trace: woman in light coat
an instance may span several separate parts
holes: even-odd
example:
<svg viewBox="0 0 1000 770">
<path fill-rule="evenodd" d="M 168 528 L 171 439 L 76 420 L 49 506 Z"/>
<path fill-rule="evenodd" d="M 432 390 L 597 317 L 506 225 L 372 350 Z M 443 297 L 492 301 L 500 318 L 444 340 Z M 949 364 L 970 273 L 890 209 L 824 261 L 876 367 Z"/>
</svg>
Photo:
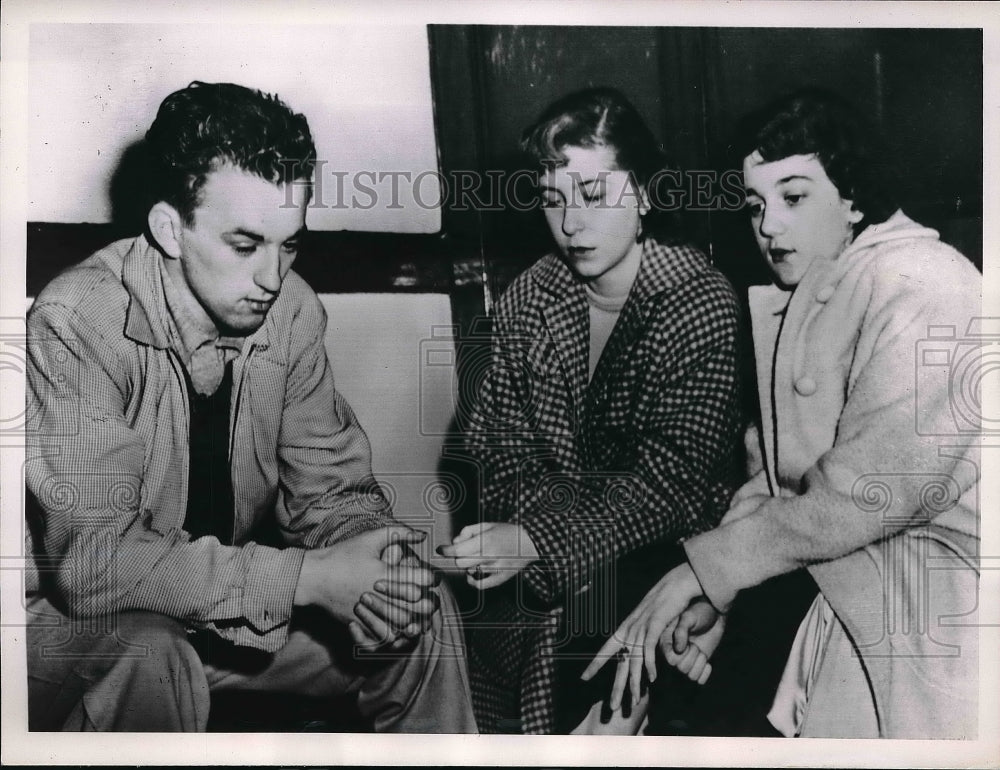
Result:
<svg viewBox="0 0 1000 770">
<path fill-rule="evenodd" d="M 769 718 L 785 736 L 935 738 L 976 736 L 978 673 L 977 597 L 979 538 L 978 502 L 981 356 L 981 276 L 967 259 L 895 208 L 880 190 L 877 156 L 871 155 L 852 112 L 834 96 L 812 92 L 794 96 L 761 113 L 745 147 L 743 168 L 748 207 L 759 247 L 774 276 L 773 285 L 751 289 L 750 300 L 761 409 L 762 467 L 736 494 L 720 527 L 685 541 L 687 561 L 669 572 L 621 625 L 585 673 L 589 677 L 622 647 L 611 702 L 616 703 L 627 686 L 637 693 L 643 671 L 655 680 L 657 646 L 672 664 L 681 659 L 698 677 L 722 627 L 714 617 L 728 609 L 740 591 L 776 575 L 808 567 L 821 592 L 800 627 Z"/>
</svg>

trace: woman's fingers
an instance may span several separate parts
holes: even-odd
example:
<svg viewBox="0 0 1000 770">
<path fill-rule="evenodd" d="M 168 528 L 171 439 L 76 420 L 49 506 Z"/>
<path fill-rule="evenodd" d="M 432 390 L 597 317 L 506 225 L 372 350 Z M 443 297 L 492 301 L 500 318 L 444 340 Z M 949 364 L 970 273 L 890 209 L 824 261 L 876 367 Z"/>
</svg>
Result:
<svg viewBox="0 0 1000 770">
<path fill-rule="evenodd" d="M 686 650 L 678 663 L 677 668 L 680 672 L 690 677 L 692 669 L 696 661 L 700 651 L 694 645 L 690 645 Z"/>
<path fill-rule="evenodd" d="M 626 647 L 622 646 L 615 652 L 617 667 L 610 697 L 610 707 L 612 711 L 617 711 L 620 709 L 629 674 L 630 659 L 629 658 L 629 651 Z"/>
<path fill-rule="evenodd" d="M 622 641 L 625 637 L 626 629 L 624 622 L 601 647 L 587 667 L 581 676 L 581 680 L 588 681 L 611 659 L 615 657 L 618 652 L 622 647 Z"/>
<path fill-rule="evenodd" d="M 694 626 L 696 619 L 692 612 L 686 611 L 680 616 L 672 635 L 672 644 L 673 648 L 677 653 L 681 653 L 688 649 L 690 630 Z"/>
<path fill-rule="evenodd" d="M 702 673 L 697 682 L 700 685 L 704 685 L 708 680 L 710 676 L 712 671 L 712 667 L 711 663 L 707 662 Z"/>
<path fill-rule="evenodd" d="M 657 644 L 663 636 L 666 631 L 677 619 L 677 614 L 667 605 L 658 604 L 652 611 L 643 629 L 644 636 L 643 647 L 644 658 L 646 665 L 647 673 L 654 677 L 656 673 L 655 661 Z"/>
<path fill-rule="evenodd" d="M 446 544 L 438 547 L 437 552 L 441 555 L 450 558 L 474 557 L 481 556 L 482 552 L 481 542 L 478 537 L 474 536 L 460 541 L 457 540 L 450 544 Z"/>
<path fill-rule="evenodd" d="M 695 682 L 699 681 L 707 664 L 707 658 L 695 645 L 691 645 L 697 652 L 695 659 L 688 674 L 689 679 Z"/>
<path fill-rule="evenodd" d="M 633 705 L 638 703 L 642 695 L 641 690 L 645 657 L 645 644 L 638 644 L 638 639 L 630 649 L 629 662 L 629 679 L 630 691 Z"/>
<path fill-rule="evenodd" d="M 483 530 L 486 525 L 486 523 L 481 522 L 476 524 L 464 526 L 453 540 L 453 544 L 455 544 L 467 540 L 476 536 Z"/>
<path fill-rule="evenodd" d="M 481 522 L 479 523 L 465 526 L 460 531 L 452 540 L 452 545 L 456 545 L 474 538 L 482 533 L 488 531 L 494 527 L 497 522 Z"/>
<path fill-rule="evenodd" d="M 466 579 L 468 584 L 478 589 L 487 589 L 501 585 L 512 578 L 517 573 L 517 569 L 503 566 L 490 562 L 473 565 L 471 569 L 466 569 Z"/>
<path fill-rule="evenodd" d="M 658 676 L 658 672 L 656 666 L 656 651 L 658 646 L 662 648 L 669 648 L 669 644 L 664 646 L 661 640 L 670 638 L 676 625 L 677 621 L 676 619 L 669 624 L 662 637 L 658 638 L 650 636 L 646 641 L 646 645 L 649 649 L 644 653 L 646 657 L 647 674 L 650 683 L 655 682 Z M 669 658 L 667 660 L 668 664 L 673 665 Z"/>
<path fill-rule="evenodd" d="M 656 659 L 657 646 L 659 639 L 659 635 L 650 633 L 648 629 L 643 641 L 643 660 L 645 664 L 646 673 L 650 682 L 654 682 L 657 676 Z"/>
</svg>

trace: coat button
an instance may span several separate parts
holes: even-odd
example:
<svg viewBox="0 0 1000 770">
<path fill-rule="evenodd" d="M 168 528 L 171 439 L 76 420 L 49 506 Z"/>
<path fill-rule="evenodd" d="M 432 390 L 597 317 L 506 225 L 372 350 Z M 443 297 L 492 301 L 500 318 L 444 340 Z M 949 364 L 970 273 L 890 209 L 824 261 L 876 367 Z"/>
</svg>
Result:
<svg viewBox="0 0 1000 770">
<path fill-rule="evenodd" d="M 795 389 L 801 396 L 809 396 L 815 393 L 817 389 L 817 382 L 811 377 L 805 376 L 795 381 Z"/>
<path fill-rule="evenodd" d="M 816 300 L 821 303 L 826 303 L 833 295 L 836 289 L 832 286 L 828 285 L 821 288 L 816 295 Z"/>
</svg>

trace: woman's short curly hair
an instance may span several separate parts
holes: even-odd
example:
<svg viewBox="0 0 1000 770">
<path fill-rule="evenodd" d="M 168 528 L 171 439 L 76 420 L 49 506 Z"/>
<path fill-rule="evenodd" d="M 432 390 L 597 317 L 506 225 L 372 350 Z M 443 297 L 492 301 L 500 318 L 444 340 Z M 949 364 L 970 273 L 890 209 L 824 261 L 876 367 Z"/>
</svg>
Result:
<svg viewBox="0 0 1000 770">
<path fill-rule="evenodd" d="M 276 184 L 311 179 L 316 157 L 316 151 L 306 117 L 292 111 L 275 96 L 230 83 L 205 83 L 197 81 L 169 95 L 161 104 L 156 117 L 145 136 L 153 177 L 152 202 L 165 201 L 176 208 L 186 223 L 191 224 L 208 173 L 227 163 Z"/>
<path fill-rule="evenodd" d="M 742 124 L 738 139 L 733 148 L 735 157 L 740 160 L 757 151 L 765 161 L 771 162 L 795 155 L 815 155 L 844 200 L 850 200 L 865 217 L 854 227 L 857 233 L 870 224 L 883 222 L 897 210 L 898 203 L 893 193 L 891 165 L 876 133 L 848 102 L 833 92 L 815 88 L 798 91 L 775 102 L 749 116 Z"/>
</svg>

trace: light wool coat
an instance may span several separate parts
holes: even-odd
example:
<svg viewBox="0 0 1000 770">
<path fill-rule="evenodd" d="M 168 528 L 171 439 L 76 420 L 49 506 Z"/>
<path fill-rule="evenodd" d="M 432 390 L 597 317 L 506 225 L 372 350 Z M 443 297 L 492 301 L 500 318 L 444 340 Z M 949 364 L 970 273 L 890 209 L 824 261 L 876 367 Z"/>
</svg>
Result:
<svg viewBox="0 0 1000 770">
<path fill-rule="evenodd" d="M 937 234 L 898 212 L 886 222 L 867 228 L 837 260 L 813 263 L 793 293 L 774 286 L 752 288 L 750 298 L 762 417 L 763 468 L 735 498 L 759 492 L 774 496 L 756 510 L 686 542 L 687 556 L 711 601 L 727 607 L 738 590 L 807 565 L 836 616 L 835 628 L 818 662 L 801 727 L 802 736 L 973 737 L 976 732 L 978 658 L 976 618 L 979 549 L 977 432 L 974 388 L 980 344 L 981 276 L 963 256 L 939 241 Z"/>
</svg>

